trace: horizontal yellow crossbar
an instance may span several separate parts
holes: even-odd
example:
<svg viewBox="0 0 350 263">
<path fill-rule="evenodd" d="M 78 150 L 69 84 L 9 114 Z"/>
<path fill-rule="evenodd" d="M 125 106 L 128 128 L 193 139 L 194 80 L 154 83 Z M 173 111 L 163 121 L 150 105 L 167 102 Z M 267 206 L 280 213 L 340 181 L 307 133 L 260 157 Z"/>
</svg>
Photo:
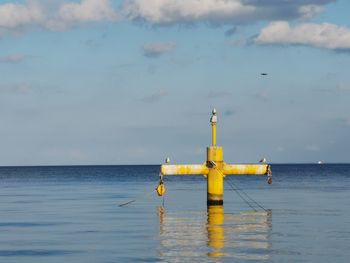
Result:
<svg viewBox="0 0 350 263">
<path fill-rule="evenodd" d="M 161 165 L 161 173 L 164 175 L 206 175 L 209 173 L 209 169 L 207 168 L 205 164 L 199 165 L 194 164 L 176 165 L 172 165 L 164 164 L 166 165 Z"/>
<path fill-rule="evenodd" d="M 223 173 L 226 175 L 264 175 L 268 174 L 268 164 L 225 164 L 224 166 Z"/>
<path fill-rule="evenodd" d="M 228 164 L 224 163 L 222 171 L 223 175 L 264 175 L 268 174 L 268 164 Z M 165 164 L 161 166 L 161 173 L 164 175 L 207 175 L 209 172 L 209 168 L 204 164 L 193 164 L 173 165 Z"/>
</svg>

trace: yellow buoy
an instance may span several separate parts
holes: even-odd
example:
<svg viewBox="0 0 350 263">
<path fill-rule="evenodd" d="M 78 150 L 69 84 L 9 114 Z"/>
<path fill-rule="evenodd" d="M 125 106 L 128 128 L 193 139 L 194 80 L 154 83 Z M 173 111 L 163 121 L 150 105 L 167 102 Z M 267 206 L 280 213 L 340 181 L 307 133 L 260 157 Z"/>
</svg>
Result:
<svg viewBox="0 0 350 263">
<path fill-rule="evenodd" d="M 165 186 L 163 182 L 160 182 L 156 189 L 155 189 L 158 195 L 159 196 L 163 196 L 165 194 L 166 190 Z"/>
</svg>

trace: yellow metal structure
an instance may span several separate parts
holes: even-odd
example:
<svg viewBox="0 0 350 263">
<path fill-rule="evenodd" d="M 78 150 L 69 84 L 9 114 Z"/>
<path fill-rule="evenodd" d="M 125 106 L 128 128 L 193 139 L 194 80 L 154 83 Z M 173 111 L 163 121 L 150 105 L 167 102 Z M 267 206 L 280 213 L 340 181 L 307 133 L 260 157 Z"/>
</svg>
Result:
<svg viewBox="0 0 350 263">
<path fill-rule="evenodd" d="M 223 180 L 226 175 L 268 175 L 272 172 L 269 164 L 225 164 L 223 156 L 223 148 L 216 145 L 216 127 L 217 121 L 216 110 L 214 109 L 210 120 L 212 127 L 212 145 L 207 148 L 207 161 L 203 164 L 193 164 L 175 165 L 165 164 L 161 165 L 160 171 L 162 175 L 204 175 L 207 179 L 207 205 L 223 205 L 223 197 L 224 189 Z"/>
</svg>

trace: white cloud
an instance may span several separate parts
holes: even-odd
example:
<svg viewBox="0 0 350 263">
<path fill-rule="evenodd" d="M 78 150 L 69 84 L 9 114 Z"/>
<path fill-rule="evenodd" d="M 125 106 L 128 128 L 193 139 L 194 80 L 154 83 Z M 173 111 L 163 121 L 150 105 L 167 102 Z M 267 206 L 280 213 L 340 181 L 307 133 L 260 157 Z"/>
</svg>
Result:
<svg viewBox="0 0 350 263">
<path fill-rule="evenodd" d="M 164 25 L 194 23 L 227 24 L 233 25 L 244 23 L 252 23 L 257 21 L 266 20 L 270 21 L 277 20 L 289 20 L 303 18 L 310 18 L 318 14 L 323 10 L 323 6 L 334 0 L 300 0 L 290 1 L 270 0 L 266 1 L 254 0 L 120 0 L 120 8 L 114 8 L 111 0 L 28 0 L 21 3 L 8 3 L 0 4 L 0 35 L 21 32 L 29 28 L 36 27 L 45 28 L 49 30 L 65 30 L 69 27 L 91 22 L 108 21 L 116 21 L 120 19 L 136 21 L 143 21 L 151 24 L 160 25 Z M 228 32 L 229 35 L 235 30 Z"/>
<path fill-rule="evenodd" d="M 310 18 L 318 14 L 323 10 L 322 6 L 334 0 L 318 0 L 290 1 L 272 0 L 268 1 L 252 0 L 124 0 L 122 11 L 126 18 L 137 21 L 144 21 L 148 23 L 164 25 L 204 22 L 208 22 L 214 24 L 219 24 L 250 23 L 262 20 L 286 20 L 302 18 Z"/>
<path fill-rule="evenodd" d="M 120 19 L 145 22 L 155 25 L 165 25 L 195 23 L 226 24 L 231 25 L 231 30 L 227 32 L 228 35 L 233 34 L 237 24 L 254 22 L 263 20 L 272 21 L 278 20 L 308 19 L 322 12 L 323 6 L 334 0 L 299 0 L 291 1 L 269 0 L 264 1 L 258 0 L 121 0 L 119 9 L 114 8 L 111 0 L 29 0 L 19 3 L 6 3 L 0 4 L 0 36 L 22 32 L 32 28 L 44 28 L 50 30 L 65 30 L 70 27 L 92 22 L 109 21 L 116 21 Z M 329 24 L 314 25 L 305 23 L 295 28 L 290 28 L 287 22 L 273 22 L 261 32 L 255 43 L 262 44 L 300 44 L 335 49 L 349 49 L 349 29 Z M 148 44 L 144 46 L 144 55 L 151 57 L 156 57 L 175 49 L 176 45 L 172 43 Z M 285 35 L 291 33 L 299 38 L 295 39 Z M 274 36 L 269 32 L 277 30 L 278 35 Z M 241 41 L 233 44 L 242 44 Z"/>
<path fill-rule="evenodd" d="M 315 16 L 318 15 L 323 12 L 324 8 L 322 6 L 314 5 L 304 5 L 299 7 L 299 12 L 302 18 L 306 19 L 310 19 Z"/>
<path fill-rule="evenodd" d="M 201 21 L 211 21 L 213 22 L 221 20 L 230 20 L 235 17 L 242 17 L 254 13 L 255 7 L 249 5 L 245 6 L 238 0 L 229 1 L 225 0 L 204 0 L 200 1 L 196 0 L 170 0 L 166 1 L 156 0 L 128 0 L 130 1 L 125 1 L 123 10 L 126 17 L 132 20 L 137 20 L 139 19 L 144 20 L 153 24 L 164 24 L 183 23 Z"/>
<path fill-rule="evenodd" d="M 115 21 L 118 17 L 116 12 L 113 8 L 110 0 L 83 0 L 79 3 L 71 2 L 63 3 L 59 8 L 57 16 L 53 19 L 49 19 L 47 23 L 48 28 L 55 30 L 58 29 L 65 29 L 67 26 L 82 23 L 104 21 Z"/>
<path fill-rule="evenodd" d="M 67 3 L 62 5 L 59 11 L 59 15 L 64 19 L 62 20 L 71 21 L 80 21 L 84 22 L 104 20 L 104 19 L 109 20 L 113 20 L 116 18 L 116 14 L 113 9 L 111 5 L 110 0 L 84 0 L 79 3 Z"/>
<path fill-rule="evenodd" d="M 43 27 L 52 30 L 63 30 L 70 26 L 89 22 L 110 21 L 114 21 L 118 18 L 116 10 L 112 7 L 111 0 L 82 0 L 78 2 L 70 1 L 50 1 L 28 0 L 22 4 L 16 3 L 10 3 L 0 4 L 0 34 L 13 33 L 25 29 L 30 26 Z"/>
<path fill-rule="evenodd" d="M 303 45 L 336 50 L 345 50 L 350 49 L 350 28 L 337 26 L 337 25 L 326 23 L 318 24 L 308 23 L 304 23 L 291 27 L 288 22 L 285 21 L 271 22 L 267 27 L 263 28 L 260 33 L 254 41 L 258 44 L 267 44 L 290 45 Z"/>
<path fill-rule="evenodd" d="M 143 52 L 145 56 L 154 58 L 170 52 L 176 49 L 176 44 L 173 42 L 166 42 L 164 43 L 149 43 L 144 45 L 143 48 Z"/>
<path fill-rule="evenodd" d="M 44 14 L 42 9 L 40 5 L 35 1 L 29 1 L 25 4 L 10 3 L 0 4 L 0 29 L 10 30 L 16 28 L 29 25 L 38 23 L 44 19 Z"/>
</svg>

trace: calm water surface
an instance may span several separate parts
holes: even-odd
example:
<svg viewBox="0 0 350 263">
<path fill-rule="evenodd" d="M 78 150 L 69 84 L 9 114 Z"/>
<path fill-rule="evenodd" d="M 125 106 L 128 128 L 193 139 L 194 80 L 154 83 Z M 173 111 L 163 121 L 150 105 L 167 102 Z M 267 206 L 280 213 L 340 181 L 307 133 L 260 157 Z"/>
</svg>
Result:
<svg viewBox="0 0 350 263">
<path fill-rule="evenodd" d="M 167 194 L 164 201 L 153 193 L 158 179 L 159 166 L 85 166 L 63 167 L 0 167 L 0 262 L 164 262 L 350 262 L 350 165 L 273 165 L 274 183 L 268 186 L 264 177 L 232 177 L 228 179 L 262 204 L 266 211 L 251 203 L 253 209 L 225 184 L 225 206 L 206 208 L 206 182 L 203 176 L 166 178 Z M 123 208 L 117 205 L 133 199 L 138 200 Z"/>
</svg>

